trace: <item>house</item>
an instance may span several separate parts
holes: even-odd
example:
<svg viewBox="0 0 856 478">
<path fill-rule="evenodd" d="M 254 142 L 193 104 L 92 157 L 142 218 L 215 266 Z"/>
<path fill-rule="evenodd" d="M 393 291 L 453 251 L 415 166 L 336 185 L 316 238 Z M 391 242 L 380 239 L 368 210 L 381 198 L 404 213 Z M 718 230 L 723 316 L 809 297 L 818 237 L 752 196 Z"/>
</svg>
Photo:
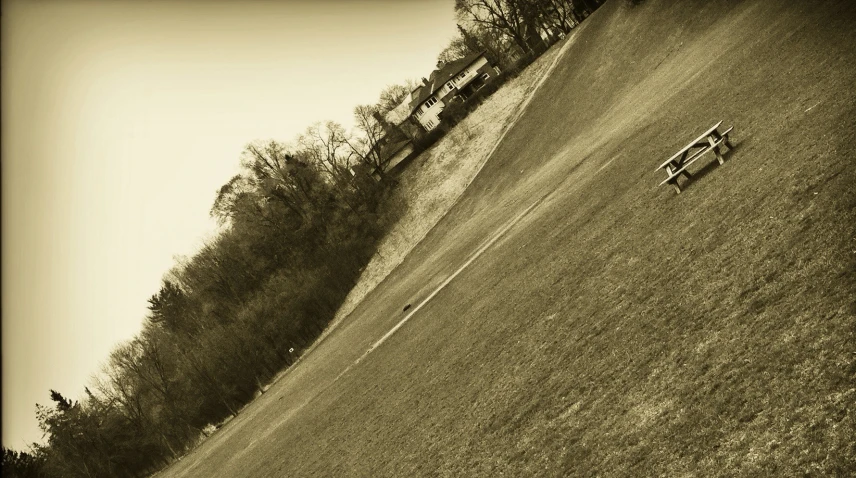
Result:
<svg viewBox="0 0 856 478">
<path fill-rule="evenodd" d="M 414 145 L 412 139 L 404 134 L 402 127 L 387 122 L 377 113 L 375 117 L 384 128 L 384 134 L 370 149 L 367 155 L 367 161 L 351 168 L 350 171 L 353 177 L 361 173 L 369 176 L 379 181 L 385 173 L 394 173 L 393 170 L 414 152 Z"/>
<path fill-rule="evenodd" d="M 374 146 L 370 154 L 375 154 L 379 165 L 383 172 L 390 172 L 414 151 L 413 139 L 416 135 L 418 127 L 410 122 L 406 110 L 402 110 L 402 105 L 406 108 L 409 103 L 409 95 L 399 106 L 390 111 L 386 115 L 382 115 L 377 111 L 373 113 L 374 118 L 383 129 L 383 134 L 380 140 Z"/>
<path fill-rule="evenodd" d="M 420 133 L 421 128 L 416 123 L 411 116 L 411 111 L 410 104 L 412 99 L 409 93 L 401 102 L 400 104 L 386 114 L 384 118 L 385 125 L 384 128 L 388 135 L 391 129 L 395 128 L 399 129 L 402 134 L 411 140 L 417 137 Z M 390 129 L 387 125 L 394 127 Z"/>
<path fill-rule="evenodd" d="M 410 114 L 425 130 L 430 131 L 439 125 L 440 121 L 439 114 L 455 98 L 464 100 L 484 85 L 486 81 L 498 74 L 499 70 L 490 64 L 482 51 L 445 64 L 441 62 L 436 70 L 432 72 L 428 79 L 423 78 L 423 83 L 411 92 Z"/>
<path fill-rule="evenodd" d="M 379 158 L 376 159 L 378 164 L 360 163 L 350 166 L 349 171 L 352 177 L 364 176 L 369 177 L 376 181 L 380 181 L 385 174 L 397 174 L 405 165 L 401 163 L 410 156 L 414 151 L 414 145 L 410 139 L 406 138 L 398 141 L 390 141 L 378 146 L 379 153 Z"/>
<path fill-rule="evenodd" d="M 404 138 L 397 141 L 390 141 L 381 148 L 380 152 L 384 172 L 390 172 L 412 153 L 414 150 L 414 146 L 412 142 L 409 138 Z"/>
</svg>

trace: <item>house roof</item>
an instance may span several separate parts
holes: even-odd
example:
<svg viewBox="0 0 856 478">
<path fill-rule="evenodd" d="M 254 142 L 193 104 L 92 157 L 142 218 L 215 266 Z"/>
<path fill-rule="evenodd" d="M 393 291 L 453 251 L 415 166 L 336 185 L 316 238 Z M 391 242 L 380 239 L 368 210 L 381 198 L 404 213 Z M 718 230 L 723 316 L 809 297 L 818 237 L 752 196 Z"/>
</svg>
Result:
<svg viewBox="0 0 856 478">
<path fill-rule="evenodd" d="M 482 56 L 484 52 L 478 52 L 448 63 L 439 69 L 433 71 L 429 77 L 427 85 L 423 85 L 419 88 L 411 92 L 410 113 L 414 111 L 449 80 L 459 73 Z"/>
<path fill-rule="evenodd" d="M 409 94 L 404 98 L 400 104 L 386 114 L 385 119 L 392 124 L 399 125 L 406 120 L 409 116 L 410 110 L 409 106 L 411 99 L 411 94 L 407 93 Z"/>
<path fill-rule="evenodd" d="M 394 143 L 390 143 L 381 149 L 381 157 L 385 160 L 392 157 L 403 149 L 407 146 L 411 144 L 411 139 L 405 139 Z"/>
</svg>

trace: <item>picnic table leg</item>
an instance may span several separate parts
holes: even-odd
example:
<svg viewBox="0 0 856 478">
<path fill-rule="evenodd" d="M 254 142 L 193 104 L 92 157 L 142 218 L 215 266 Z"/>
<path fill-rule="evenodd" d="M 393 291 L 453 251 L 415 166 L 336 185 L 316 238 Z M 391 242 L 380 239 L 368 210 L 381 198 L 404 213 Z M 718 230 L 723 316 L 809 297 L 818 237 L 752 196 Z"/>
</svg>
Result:
<svg viewBox="0 0 856 478">
<path fill-rule="evenodd" d="M 674 165 L 670 164 L 665 167 L 665 168 L 668 175 L 671 176 L 673 173 L 678 167 Z M 690 179 L 692 178 L 691 174 L 687 171 L 685 170 L 678 174 L 680 175 L 678 176 L 683 175 Z"/>
<path fill-rule="evenodd" d="M 680 159 L 679 162 L 675 166 L 676 169 L 680 167 L 685 162 L 687 157 L 689 153 L 689 149 L 682 154 Z M 685 169 L 685 170 L 680 173 L 685 176 L 687 179 L 691 179 L 692 175 Z"/>
<path fill-rule="evenodd" d="M 679 175 L 675 177 L 668 183 L 671 184 L 674 188 L 679 195 L 681 191 L 679 185 L 677 184 Z M 672 164 L 667 164 L 669 165 L 664 166 L 668 176 L 671 176 L 674 170 Z"/>
<path fill-rule="evenodd" d="M 724 136 L 718 132 L 719 131 L 715 129 L 713 133 L 717 141 L 721 140 L 727 147 L 729 151 L 734 149 L 734 148 L 729 139 L 727 134 Z"/>
<path fill-rule="evenodd" d="M 681 189 L 679 185 L 678 184 L 677 178 L 675 178 L 670 184 L 672 185 L 678 195 L 679 194 L 681 193 Z"/>
<path fill-rule="evenodd" d="M 716 156 L 717 160 L 720 165 L 724 164 L 724 159 L 721 153 L 720 149 L 718 145 L 716 145 L 716 140 L 715 135 L 708 136 L 708 141 Z"/>
</svg>

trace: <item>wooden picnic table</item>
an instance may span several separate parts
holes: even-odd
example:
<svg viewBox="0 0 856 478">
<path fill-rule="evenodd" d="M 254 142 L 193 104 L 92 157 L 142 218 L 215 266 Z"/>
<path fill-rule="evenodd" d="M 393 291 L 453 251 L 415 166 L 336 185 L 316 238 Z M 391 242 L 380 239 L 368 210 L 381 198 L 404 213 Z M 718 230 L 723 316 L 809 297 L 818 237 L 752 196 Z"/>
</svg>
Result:
<svg viewBox="0 0 856 478">
<path fill-rule="evenodd" d="M 668 177 L 658 185 L 671 184 L 679 195 L 681 191 L 678 179 L 681 175 L 689 179 L 693 176 L 686 170 L 690 165 L 699 159 L 706 153 L 713 150 L 719 163 L 723 165 L 724 161 L 720 147 L 723 143 L 729 150 L 734 149 L 728 138 L 733 126 L 722 132 L 718 130 L 723 121 L 720 121 L 688 144 L 674 155 L 660 165 L 657 169 L 664 169 Z"/>
</svg>

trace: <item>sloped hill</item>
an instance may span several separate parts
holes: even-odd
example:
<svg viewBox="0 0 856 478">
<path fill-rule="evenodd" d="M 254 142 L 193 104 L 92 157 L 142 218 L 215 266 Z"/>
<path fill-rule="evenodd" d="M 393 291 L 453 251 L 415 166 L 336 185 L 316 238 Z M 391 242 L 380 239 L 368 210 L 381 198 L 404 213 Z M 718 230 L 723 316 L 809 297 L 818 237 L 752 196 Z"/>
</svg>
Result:
<svg viewBox="0 0 856 478">
<path fill-rule="evenodd" d="M 548 71 L 554 67 L 558 56 L 566 46 L 556 46 L 538 59 L 494 94 L 488 97 L 452 131 L 418 157 L 397 179 L 399 183 L 386 208 L 399 211 L 398 219 L 380 243 L 376 252 L 362 274 L 356 286 L 352 289 L 328 330 L 353 311 L 354 307 L 390 273 L 451 208 L 483 166 L 499 140 L 519 115 L 520 110 Z"/>
<path fill-rule="evenodd" d="M 856 472 L 856 305 L 856 169 L 852 153 L 856 147 L 856 70 L 856 6 L 846 1 L 798 2 L 648 0 L 637 8 L 612 0 L 585 22 L 572 46 L 454 208 L 383 282 L 305 360 L 202 447 L 166 472 L 166 476 L 846 476 Z M 656 166 L 701 131 L 720 120 L 733 125 L 736 148 L 723 166 L 698 165 L 694 180 L 680 196 L 662 186 Z"/>
</svg>

